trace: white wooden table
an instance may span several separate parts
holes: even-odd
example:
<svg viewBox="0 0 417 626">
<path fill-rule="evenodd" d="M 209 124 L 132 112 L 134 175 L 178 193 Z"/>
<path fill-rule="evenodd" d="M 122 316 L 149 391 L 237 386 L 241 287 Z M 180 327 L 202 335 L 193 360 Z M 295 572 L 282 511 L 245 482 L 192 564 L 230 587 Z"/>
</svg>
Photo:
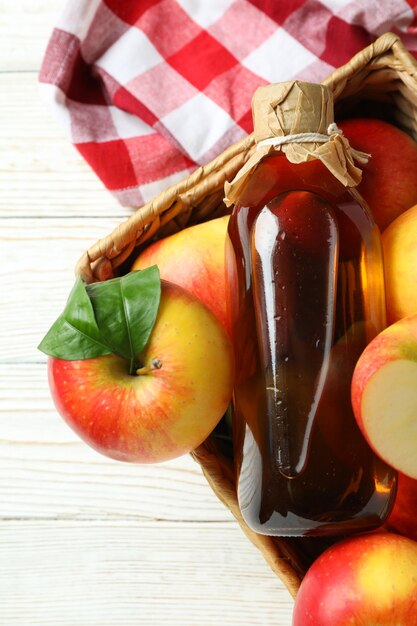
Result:
<svg viewBox="0 0 417 626">
<path fill-rule="evenodd" d="M 44 357 L 35 347 L 62 309 L 74 280 L 73 267 L 83 250 L 99 238 L 110 232 L 126 215 L 74 149 L 37 95 L 37 75 L 47 41 L 64 0 L 0 0 L 0 341 L 0 626 L 160 626 L 168 624 L 183 626 L 290 626 L 292 598 L 208 487 L 197 465 L 188 457 L 157 466 L 131 466 L 107 460 L 81 443 L 57 415 L 49 395 Z"/>
</svg>

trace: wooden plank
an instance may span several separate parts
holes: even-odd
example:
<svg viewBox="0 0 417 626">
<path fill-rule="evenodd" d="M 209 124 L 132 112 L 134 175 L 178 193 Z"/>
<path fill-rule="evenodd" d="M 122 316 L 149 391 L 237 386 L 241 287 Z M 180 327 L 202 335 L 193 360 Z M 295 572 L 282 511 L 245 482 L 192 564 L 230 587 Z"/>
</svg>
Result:
<svg viewBox="0 0 417 626">
<path fill-rule="evenodd" d="M 122 208 L 73 146 L 52 113 L 39 96 L 37 73 L 21 74 L 13 72 L 0 75 L 0 118 L 2 122 L 2 131 L 0 137 L 0 217 L 45 216 L 121 216 L 131 214 L 130 209 Z"/>
<path fill-rule="evenodd" d="M 0 362 L 34 362 L 46 360 L 36 348 L 46 331 L 62 311 L 74 281 L 74 267 L 81 254 L 98 239 L 107 235 L 122 221 L 116 218 L 100 218 L 34 219 L 0 220 L 0 288 L 2 296 L 0 300 L 0 316 L 2 320 L 0 327 Z"/>
<path fill-rule="evenodd" d="M 242 626 L 291 625 L 292 599 L 270 570 L 259 553 L 246 540 L 240 530 L 225 524 L 203 524 L 145 523 L 138 521 L 108 522 L 26 522 L 2 522 L 0 529 L 0 560 L 2 564 L 2 583 L 0 587 L 0 623 L 10 626 L 135 626 L 154 624 L 169 624 L 173 626 Z"/>
<path fill-rule="evenodd" d="M 53 28 L 57 22 L 65 0 L 20 0 L 12 2 L 8 0 L 0 0 L 0 71 L 18 71 L 39 70 L 46 46 Z"/>
<path fill-rule="evenodd" d="M 57 413 L 50 396 L 45 364 L 20 365 L 0 365 L 0 518 L 77 519 L 135 518 L 149 520 L 156 519 L 182 521 L 226 521 L 235 524 L 233 517 L 213 493 L 204 478 L 198 464 L 187 455 L 165 463 L 149 465 L 136 465 L 117 462 L 98 454 L 78 438 Z"/>
</svg>

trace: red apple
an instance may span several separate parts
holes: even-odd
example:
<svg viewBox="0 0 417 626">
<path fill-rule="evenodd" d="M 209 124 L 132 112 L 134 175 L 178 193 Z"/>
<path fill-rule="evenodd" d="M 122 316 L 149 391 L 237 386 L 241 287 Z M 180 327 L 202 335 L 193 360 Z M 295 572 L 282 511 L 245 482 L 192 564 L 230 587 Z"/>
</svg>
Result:
<svg viewBox="0 0 417 626">
<path fill-rule="evenodd" d="M 410 207 L 417 203 L 417 143 L 408 135 L 398 128 L 388 123 L 375 119 L 360 118 L 341 121 L 338 125 L 344 133 L 353 148 L 371 154 L 368 164 L 361 166 L 363 177 L 358 190 L 370 207 L 376 223 L 382 231 L 399 215 Z"/>
<path fill-rule="evenodd" d="M 147 247 L 137 258 L 132 266 L 132 270 L 139 270 L 154 265 L 158 266 L 161 278 L 182 286 L 206 304 L 230 334 L 230 323 L 226 308 L 225 246 L 229 216 L 223 216 L 185 229 L 175 234 L 160 240 Z"/>
<path fill-rule="evenodd" d="M 71 361 L 49 358 L 49 380 L 53 399 L 59 412 L 73 429 L 90 445 L 103 454 L 118 460 L 142 463 L 165 461 L 188 452 L 203 442 L 222 417 L 231 399 L 233 380 L 232 348 L 224 329 L 205 305 L 181 287 L 162 281 L 161 300 L 157 317 L 149 342 L 138 358 L 141 365 L 137 375 L 130 375 L 126 361 L 114 355 L 75 361 Z"/>
<path fill-rule="evenodd" d="M 413 478 L 417 478 L 417 314 L 400 320 L 379 333 L 367 346 L 357 362 L 352 379 L 351 394 L 353 410 L 359 426 L 370 445 L 378 455 L 394 468 Z"/>
<path fill-rule="evenodd" d="M 293 616 L 293 626 L 415 626 L 417 622 L 417 543 L 409 539 L 390 533 L 375 533 L 353 537 L 337 543 L 325 551 L 311 566 L 302 582 L 296 598 Z"/>
<path fill-rule="evenodd" d="M 410 315 L 417 314 L 417 204 L 392 222 L 382 235 L 382 239 L 384 258 L 387 307 L 387 316 L 390 323 L 395 322 L 402 318 Z"/>
<path fill-rule="evenodd" d="M 392 511 L 386 522 L 388 528 L 414 540 L 417 541 L 417 481 L 399 472 L 398 477 L 398 485 L 395 503 Z"/>
</svg>

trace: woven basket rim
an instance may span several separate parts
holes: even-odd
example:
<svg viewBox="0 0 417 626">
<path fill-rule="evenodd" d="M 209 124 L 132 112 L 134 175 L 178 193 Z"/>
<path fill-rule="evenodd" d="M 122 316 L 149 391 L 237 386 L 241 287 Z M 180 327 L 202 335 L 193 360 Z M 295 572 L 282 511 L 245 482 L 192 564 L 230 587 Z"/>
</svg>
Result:
<svg viewBox="0 0 417 626">
<path fill-rule="evenodd" d="M 88 283 L 113 277 L 118 268 L 131 256 L 136 247 L 148 244 L 156 234 L 185 216 L 180 228 L 187 226 L 189 216 L 197 212 L 202 221 L 221 209 L 223 184 L 230 180 L 250 156 L 254 147 L 253 133 L 233 144 L 209 163 L 196 169 L 192 174 L 178 183 L 169 187 L 135 212 L 108 235 L 98 241 L 86 251 L 76 265 L 75 273 Z M 407 50 L 398 35 L 388 32 L 358 53 L 347 63 L 334 71 L 321 82 L 332 91 L 336 102 L 343 101 L 362 89 L 370 75 L 383 81 L 388 77 L 393 80 L 398 91 L 398 98 L 403 98 L 400 114 L 404 116 L 402 122 L 406 128 L 413 129 L 417 139 L 417 62 Z M 232 512 L 251 541 L 258 547 L 273 570 L 285 584 L 294 597 L 304 574 L 297 567 L 297 555 L 293 544 L 284 539 L 261 536 L 249 530 L 241 518 L 237 504 L 233 476 L 229 465 L 225 460 L 218 458 L 208 442 L 193 452 L 192 456 L 202 467 L 206 478 L 218 497 Z"/>
</svg>

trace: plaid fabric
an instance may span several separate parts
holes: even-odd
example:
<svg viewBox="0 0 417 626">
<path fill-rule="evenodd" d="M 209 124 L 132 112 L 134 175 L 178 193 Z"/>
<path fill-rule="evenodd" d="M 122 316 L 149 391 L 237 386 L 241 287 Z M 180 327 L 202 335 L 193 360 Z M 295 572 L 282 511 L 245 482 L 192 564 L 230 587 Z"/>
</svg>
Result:
<svg viewBox="0 0 417 626">
<path fill-rule="evenodd" d="M 42 89 L 66 128 L 71 140 L 105 185 L 125 207 L 142 205 L 168 186 L 187 176 L 196 166 L 206 163 L 229 145 L 252 130 L 250 105 L 253 92 L 260 85 L 297 78 L 317 82 L 387 30 L 399 33 L 408 49 L 417 56 L 417 0 L 255 0 L 68 0 L 68 4 L 49 41 L 40 74 Z"/>
</svg>

